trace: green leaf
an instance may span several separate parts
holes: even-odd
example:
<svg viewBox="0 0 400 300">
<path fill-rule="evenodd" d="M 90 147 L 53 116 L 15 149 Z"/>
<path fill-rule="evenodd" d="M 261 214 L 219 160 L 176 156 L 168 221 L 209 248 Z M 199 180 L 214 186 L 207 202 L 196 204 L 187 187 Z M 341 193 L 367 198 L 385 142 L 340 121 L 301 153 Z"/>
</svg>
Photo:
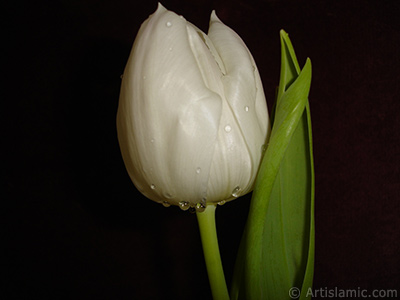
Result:
<svg viewBox="0 0 400 300">
<path fill-rule="evenodd" d="M 255 185 L 248 218 L 239 251 L 232 286 L 231 299 L 291 299 L 289 292 L 292 287 L 298 288 L 301 292 L 300 299 L 306 299 L 307 290 L 312 286 L 314 262 L 314 178 L 310 111 L 308 103 L 308 97 L 311 80 L 311 63 L 308 58 L 305 65 L 301 71 L 292 45 L 286 33 L 282 29 L 281 34 L 282 53 L 280 82 L 275 107 L 273 125 L 268 147 L 262 161 Z"/>
</svg>

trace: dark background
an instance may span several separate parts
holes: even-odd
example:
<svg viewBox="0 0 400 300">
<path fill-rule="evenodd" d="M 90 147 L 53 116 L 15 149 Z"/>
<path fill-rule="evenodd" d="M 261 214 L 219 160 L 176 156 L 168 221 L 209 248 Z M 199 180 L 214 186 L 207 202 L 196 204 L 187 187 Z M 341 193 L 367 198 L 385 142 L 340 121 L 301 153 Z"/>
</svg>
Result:
<svg viewBox="0 0 400 300">
<path fill-rule="evenodd" d="M 121 75 L 140 24 L 156 9 L 157 1 L 15 1 L 2 12 L 6 15 L 3 66 L 2 127 L 3 131 L 2 160 L 3 240 L 6 244 L 1 266 L 4 276 L 1 299 L 210 299 L 210 293 L 195 216 L 175 207 L 165 208 L 146 199 L 138 193 L 129 179 L 120 156 L 115 127 L 115 120 Z M 236 31 L 248 45 L 259 67 L 270 109 L 279 78 L 280 56 L 279 30 L 283 28 L 289 33 L 301 64 L 310 56 L 313 64 L 313 79 L 310 96 L 313 126 L 316 184 L 316 247 L 314 288 L 365 289 L 399 289 L 399 224 L 399 187 L 400 40 L 399 1 L 320 1 L 164 0 L 163 4 L 207 32 L 210 10 L 215 9 L 222 21 Z M 246 217 L 249 199 L 245 197 L 219 208 L 217 212 L 218 231 L 225 270 L 229 283 L 240 237 Z"/>
</svg>

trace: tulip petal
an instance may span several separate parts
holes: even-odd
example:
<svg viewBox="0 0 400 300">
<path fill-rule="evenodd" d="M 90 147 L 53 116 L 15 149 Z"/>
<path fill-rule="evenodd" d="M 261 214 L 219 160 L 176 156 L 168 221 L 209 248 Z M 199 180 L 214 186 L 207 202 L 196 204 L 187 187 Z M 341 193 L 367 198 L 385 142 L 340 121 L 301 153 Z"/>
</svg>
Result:
<svg viewBox="0 0 400 300">
<path fill-rule="evenodd" d="M 192 24 L 159 4 L 157 11 L 142 24 L 134 43 L 123 77 L 117 119 L 118 136 L 125 165 L 134 184 L 145 196 L 155 201 L 177 205 L 183 201 L 185 209 L 200 202 L 216 202 L 233 199 L 248 192 L 252 189 L 262 153 L 262 147 L 269 131 L 268 112 L 259 74 L 250 53 L 239 36 L 218 20 L 214 12 L 211 18 L 210 37 Z"/>
<path fill-rule="evenodd" d="M 135 42 L 123 76 L 118 114 L 118 131 L 122 154 L 130 177 L 139 190 L 149 198 L 158 202 L 166 201 L 177 206 L 180 201 L 198 202 L 206 195 L 208 180 L 222 108 L 221 97 L 207 87 L 191 49 L 187 27 L 188 23 L 182 18 L 159 5 L 157 11 L 142 25 Z"/>
<path fill-rule="evenodd" d="M 263 145 L 266 141 L 268 132 L 270 131 L 267 107 L 259 73 L 251 54 L 242 40 L 235 32 L 221 22 L 213 11 L 210 21 L 210 26 L 208 35 L 213 45 L 210 49 L 221 62 L 218 63 L 225 74 L 222 80 L 226 102 L 224 107 L 218 139 L 220 150 L 215 152 L 217 155 L 214 160 L 216 165 L 214 177 L 229 178 L 231 188 L 239 187 L 242 195 L 251 191 L 262 154 Z M 224 132 L 225 125 L 231 127 L 230 136 Z M 225 160 L 226 169 L 221 168 L 217 163 Z M 243 170 L 244 172 L 238 172 L 234 170 Z"/>
</svg>

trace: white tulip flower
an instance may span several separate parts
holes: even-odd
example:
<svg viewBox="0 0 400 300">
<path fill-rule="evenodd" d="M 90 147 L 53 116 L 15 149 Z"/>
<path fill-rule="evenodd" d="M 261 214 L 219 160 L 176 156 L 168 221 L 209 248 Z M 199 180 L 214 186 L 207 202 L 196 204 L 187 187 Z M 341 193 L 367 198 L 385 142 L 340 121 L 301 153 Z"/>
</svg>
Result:
<svg viewBox="0 0 400 300">
<path fill-rule="evenodd" d="M 221 22 L 213 10 L 211 16 L 208 36 L 195 26 L 173 12 L 169 11 L 159 4 L 157 9 L 141 26 L 123 74 L 117 117 L 118 138 L 124 162 L 130 177 L 137 189 L 150 199 L 166 206 L 177 205 L 183 209 L 196 208 L 199 212 L 208 204 L 222 204 L 247 193 L 252 190 L 270 128 L 267 107 L 260 76 L 252 56 L 244 43 L 236 33 Z"/>
</svg>

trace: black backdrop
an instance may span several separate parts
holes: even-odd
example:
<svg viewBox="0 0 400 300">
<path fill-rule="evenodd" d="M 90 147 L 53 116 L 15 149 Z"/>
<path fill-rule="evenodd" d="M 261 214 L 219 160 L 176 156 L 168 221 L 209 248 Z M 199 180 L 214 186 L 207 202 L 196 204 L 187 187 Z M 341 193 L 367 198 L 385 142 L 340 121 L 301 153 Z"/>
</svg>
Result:
<svg viewBox="0 0 400 300">
<path fill-rule="evenodd" d="M 3 237 L 5 253 L 2 257 L 2 299 L 210 299 L 210 293 L 195 216 L 173 207 L 167 209 L 146 199 L 137 192 L 127 175 L 120 156 L 115 127 L 115 117 L 119 92 L 120 78 L 139 25 L 156 9 L 157 1 L 73 1 L 16 1 L 3 11 L 7 15 L 3 62 L 2 130 L 2 162 Z M 241 36 L 253 54 L 260 70 L 269 107 L 272 103 L 279 76 L 280 54 L 279 31 L 282 27 L 289 33 L 301 64 L 310 56 L 313 64 L 313 79 L 310 97 L 313 126 L 316 179 L 316 226 L 315 289 L 399 289 L 399 142 L 400 99 L 399 80 L 400 23 L 397 19 L 400 12 L 398 1 L 319 1 L 165 0 L 163 4 L 207 32 L 210 10 L 215 9 L 220 18 Z M 248 207 L 249 197 L 245 197 L 218 208 L 217 217 L 220 245 L 228 281 L 230 280 L 236 252 Z"/>
</svg>

